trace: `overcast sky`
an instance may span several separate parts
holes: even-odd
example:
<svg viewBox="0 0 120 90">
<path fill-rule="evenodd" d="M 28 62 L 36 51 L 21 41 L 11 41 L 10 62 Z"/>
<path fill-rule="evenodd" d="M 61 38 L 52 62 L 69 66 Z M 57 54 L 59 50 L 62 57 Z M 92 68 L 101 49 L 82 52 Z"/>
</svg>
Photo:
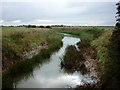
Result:
<svg viewBox="0 0 120 90">
<path fill-rule="evenodd" d="M 82 25 L 95 26 L 101 26 L 107 25 L 112 26 L 110 25 L 115 25 L 116 21 L 115 22 L 116 5 L 115 5 L 118 0 L 101 0 L 98 2 L 99 0 L 91 0 L 91 2 L 87 0 L 38 0 L 26 0 L 26 2 L 22 0 L 16 0 L 18 1 L 12 0 L 5 0 L 1 2 L 0 5 L 2 8 L 2 16 L 0 19 L 0 23 L 4 25 L 20 25 L 25 24 L 48 25 L 56 24 L 75 25 Z"/>
</svg>

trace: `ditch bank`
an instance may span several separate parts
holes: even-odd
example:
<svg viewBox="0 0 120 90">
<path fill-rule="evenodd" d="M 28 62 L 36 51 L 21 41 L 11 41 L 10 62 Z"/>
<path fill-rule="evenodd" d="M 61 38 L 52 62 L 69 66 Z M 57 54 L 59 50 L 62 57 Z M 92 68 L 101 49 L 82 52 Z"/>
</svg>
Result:
<svg viewBox="0 0 120 90">
<path fill-rule="evenodd" d="M 61 62 L 61 67 L 66 67 L 64 68 L 69 69 L 73 71 L 80 71 L 84 74 L 90 72 L 97 71 L 99 70 L 99 66 L 98 63 L 99 63 L 97 59 L 96 58 L 96 52 L 94 48 L 95 47 L 90 46 L 89 43 L 90 42 L 84 41 L 82 42 L 77 43 L 78 47 L 80 50 L 78 51 L 75 46 L 69 46 L 66 50 L 66 54 L 64 56 L 63 60 Z"/>
<path fill-rule="evenodd" d="M 7 71 L 3 72 L 2 83 L 2 87 L 5 88 L 14 88 L 14 82 L 16 82 L 15 78 L 20 77 L 24 77 L 26 74 L 31 73 L 32 73 L 34 68 L 38 65 L 43 63 L 47 61 L 48 58 L 50 58 L 50 55 L 54 52 L 58 50 L 60 50 L 58 49 L 62 46 L 62 42 L 59 40 L 57 40 L 56 43 L 51 43 L 46 50 L 46 47 L 45 49 L 41 49 L 41 50 L 38 54 L 33 56 L 32 58 L 23 60 L 19 62 L 16 62 L 18 63 L 12 65 Z"/>
<path fill-rule="evenodd" d="M 84 85 L 77 85 L 76 89 L 79 88 L 84 88 L 91 87 L 91 89 L 94 85 L 94 88 L 98 88 L 100 86 L 99 77 L 99 63 L 97 58 L 96 57 L 96 51 L 94 47 L 90 46 L 90 42 L 88 41 L 82 41 L 78 43 L 77 43 L 79 50 L 77 50 L 75 46 L 69 46 L 66 50 L 66 52 L 64 56 L 62 62 L 61 60 L 61 65 L 62 69 L 63 67 L 68 70 L 72 70 L 72 72 L 79 71 L 84 75 L 85 74 L 91 73 L 92 72 L 97 74 L 92 76 L 91 77 L 91 78 L 96 79 L 97 79 L 97 82 L 91 83 L 84 83 Z"/>
<path fill-rule="evenodd" d="M 31 48 L 33 49 L 28 51 L 23 52 L 23 54 L 19 56 L 18 56 L 15 54 L 14 54 L 11 52 L 13 55 L 13 57 L 11 58 L 6 57 L 8 56 L 4 56 L 4 52 L 3 55 L 3 60 L 2 64 L 3 62 L 2 66 L 3 72 L 7 70 L 13 65 L 21 62 L 22 61 L 23 61 L 28 58 L 33 58 L 31 57 L 37 54 L 43 49 L 47 49 L 48 47 L 48 45 L 44 44 L 46 45 L 41 46 L 41 45 L 35 48 Z"/>
<path fill-rule="evenodd" d="M 63 37 L 62 35 L 58 34 L 55 32 L 49 29 L 32 28 L 18 27 L 3 27 L 2 30 L 2 71 L 6 71 L 7 70 L 13 65 L 25 60 L 27 58 L 29 58 L 33 56 L 43 49 L 45 49 L 51 47 L 52 44 L 57 41 L 61 41 Z"/>
</svg>

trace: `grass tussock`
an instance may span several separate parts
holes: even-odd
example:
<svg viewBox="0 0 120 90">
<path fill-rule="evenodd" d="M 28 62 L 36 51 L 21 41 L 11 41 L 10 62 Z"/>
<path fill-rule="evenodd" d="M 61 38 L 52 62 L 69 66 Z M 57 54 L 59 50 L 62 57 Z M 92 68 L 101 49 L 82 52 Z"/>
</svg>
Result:
<svg viewBox="0 0 120 90">
<path fill-rule="evenodd" d="M 68 46 L 68 48 L 66 48 L 66 52 L 63 58 L 63 62 L 62 60 L 61 65 L 62 66 L 66 69 L 70 70 L 74 72 L 75 71 L 80 71 L 84 74 L 86 71 L 86 69 L 84 63 L 85 60 L 83 56 L 80 52 L 79 50 L 78 52 L 75 46 Z"/>
</svg>

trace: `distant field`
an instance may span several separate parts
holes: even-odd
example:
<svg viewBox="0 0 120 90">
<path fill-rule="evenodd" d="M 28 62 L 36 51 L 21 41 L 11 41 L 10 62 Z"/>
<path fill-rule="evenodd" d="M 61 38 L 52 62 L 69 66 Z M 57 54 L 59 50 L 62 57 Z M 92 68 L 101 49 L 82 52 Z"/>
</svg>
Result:
<svg viewBox="0 0 120 90">
<path fill-rule="evenodd" d="M 82 40 L 86 40 L 90 41 L 98 37 L 103 33 L 106 31 L 113 31 L 115 27 L 113 26 L 109 27 L 111 26 L 107 27 L 105 26 L 99 27 L 95 27 L 91 26 L 87 27 L 82 27 L 74 26 L 72 27 L 52 27 L 53 30 L 63 33 L 66 33 L 74 35 L 78 37 Z"/>
<path fill-rule="evenodd" d="M 62 27 L 51 27 L 54 28 L 65 28 L 78 29 L 90 29 L 94 28 L 103 29 L 114 29 L 116 27 L 112 26 L 64 26 Z"/>
</svg>

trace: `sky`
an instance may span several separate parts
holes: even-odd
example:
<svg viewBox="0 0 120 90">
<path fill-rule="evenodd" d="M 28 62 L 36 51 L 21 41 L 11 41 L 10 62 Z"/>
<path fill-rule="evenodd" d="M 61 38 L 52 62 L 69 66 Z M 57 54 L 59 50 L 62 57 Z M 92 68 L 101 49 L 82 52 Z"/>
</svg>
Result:
<svg viewBox="0 0 120 90">
<path fill-rule="evenodd" d="M 58 25 L 64 24 L 62 25 L 86 26 L 114 26 L 116 22 L 115 16 L 117 11 L 116 10 L 116 3 L 120 0 L 4 0 L 0 1 L 0 7 L 2 7 L 2 9 L 0 11 L 2 13 L 0 16 L 0 24 L 3 25 L 26 25 L 30 24 L 41 25 L 54 25 L 60 24 Z"/>
</svg>

